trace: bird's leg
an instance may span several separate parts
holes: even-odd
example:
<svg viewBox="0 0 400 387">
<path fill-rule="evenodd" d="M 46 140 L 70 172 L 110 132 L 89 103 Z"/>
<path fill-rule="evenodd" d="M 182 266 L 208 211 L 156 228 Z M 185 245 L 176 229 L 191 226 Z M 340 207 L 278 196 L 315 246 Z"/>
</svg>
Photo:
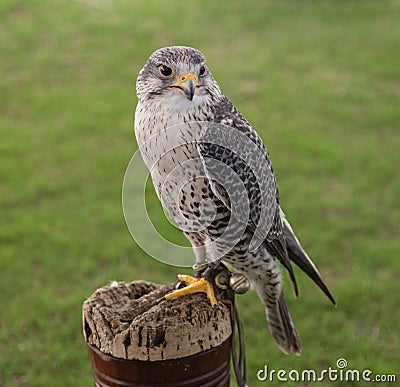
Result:
<svg viewBox="0 0 400 387">
<path fill-rule="evenodd" d="M 220 287 L 219 282 L 215 281 L 219 273 L 216 269 L 218 265 L 205 263 L 200 265 L 194 265 L 195 274 L 194 276 L 184 275 L 178 275 L 179 280 L 188 284 L 186 287 L 171 292 L 155 302 L 157 304 L 162 301 L 168 301 L 181 296 L 202 292 L 206 294 L 215 312 L 218 308 L 214 290 L 214 284 Z"/>
<path fill-rule="evenodd" d="M 179 297 L 186 295 L 202 292 L 206 294 L 214 310 L 217 308 L 217 301 L 215 297 L 214 289 L 213 284 L 204 278 L 198 278 L 187 275 L 178 275 L 179 280 L 188 283 L 188 286 L 174 291 L 174 292 L 168 294 L 164 297 L 166 301 Z"/>
</svg>

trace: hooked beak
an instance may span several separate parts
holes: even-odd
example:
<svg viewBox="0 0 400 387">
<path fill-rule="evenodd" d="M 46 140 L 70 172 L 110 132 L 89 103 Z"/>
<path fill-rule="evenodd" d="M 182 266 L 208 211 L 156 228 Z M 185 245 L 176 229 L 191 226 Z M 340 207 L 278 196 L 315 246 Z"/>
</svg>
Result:
<svg viewBox="0 0 400 387">
<path fill-rule="evenodd" d="M 169 84 L 169 88 L 174 89 L 187 98 L 191 101 L 192 101 L 196 90 L 200 87 L 200 85 L 197 79 L 197 76 L 193 73 L 186 73 L 188 74 L 180 75 L 178 81 L 170 85 Z"/>
</svg>

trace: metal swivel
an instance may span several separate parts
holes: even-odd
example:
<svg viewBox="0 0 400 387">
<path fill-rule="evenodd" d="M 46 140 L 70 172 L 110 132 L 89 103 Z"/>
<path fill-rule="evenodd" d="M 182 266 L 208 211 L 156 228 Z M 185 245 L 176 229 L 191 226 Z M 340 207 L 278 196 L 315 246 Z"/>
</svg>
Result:
<svg viewBox="0 0 400 387">
<path fill-rule="evenodd" d="M 247 292 L 250 288 L 250 283 L 246 276 L 242 275 L 244 274 L 234 273 L 236 274 L 232 274 L 229 280 L 229 285 L 232 290 L 237 294 L 243 294 Z"/>
</svg>

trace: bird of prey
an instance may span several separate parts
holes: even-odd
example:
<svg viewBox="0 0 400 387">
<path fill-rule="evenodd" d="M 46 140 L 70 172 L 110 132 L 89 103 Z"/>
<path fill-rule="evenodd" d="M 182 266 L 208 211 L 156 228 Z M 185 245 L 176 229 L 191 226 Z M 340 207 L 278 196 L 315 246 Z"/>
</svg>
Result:
<svg viewBox="0 0 400 387">
<path fill-rule="evenodd" d="M 150 172 L 156 192 L 166 212 L 174 219 L 192 245 L 195 255 L 195 270 L 213 263 L 224 262 L 247 278 L 265 306 L 270 331 L 278 346 L 285 354 L 302 352 L 298 333 L 294 325 L 283 294 L 280 264 L 286 269 L 296 296 L 298 292 L 291 261 L 301 268 L 322 290 L 335 305 L 334 300 L 317 269 L 300 244 L 282 210 L 277 186 L 268 151 L 257 133 L 222 91 L 207 66 L 204 55 L 196 49 L 183 46 L 172 46 L 156 50 L 148 59 L 138 76 L 136 86 L 138 101 L 135 114 L 135 133 L 142 156 Z M 186 288 L 180 289 L 170 295 L 166 299 L 201 291 L 206 292 L 213 306 L 216 302 L 212 285 L 200 275 L 196 277 L 184 276 L 178 277 L 190 284 Z"/>
</svg>

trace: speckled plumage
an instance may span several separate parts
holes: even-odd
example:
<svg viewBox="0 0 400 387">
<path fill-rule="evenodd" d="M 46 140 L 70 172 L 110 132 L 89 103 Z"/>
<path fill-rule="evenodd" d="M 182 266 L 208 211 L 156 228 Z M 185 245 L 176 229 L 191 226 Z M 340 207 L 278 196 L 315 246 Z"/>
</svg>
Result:
<svg viewBox="0 0 400 387">
<path fill-rule="evenodd" d="M 279 195 L 269 155 L 262 141 L 246 119 L 242 116 L 221 90 L 205 64 L 205 58 L 201 52 L 189 47 L 174 46 L 160 49 L 152 54 L 139 74 L 137 82 L 138 103 L 135 116 L 135 132 L 142 156 L 150 171 L 154 186 L 165 210 L 171 215 L 193 246 L 197 264 L 221 259 L 246 275 L 265 305 L 271 333 L 280 348 L 286 353 L 301 353 L 300 341 L 287 307 L 282 290 L 282 276 L 276 257 L 288 272 L 296 295 L 297 287 L 291 264 L 292 260 L 315 281 L 333 302 L 334 301 L 315 267 L 302 248 L 280 208 Z"/>
</svg>

